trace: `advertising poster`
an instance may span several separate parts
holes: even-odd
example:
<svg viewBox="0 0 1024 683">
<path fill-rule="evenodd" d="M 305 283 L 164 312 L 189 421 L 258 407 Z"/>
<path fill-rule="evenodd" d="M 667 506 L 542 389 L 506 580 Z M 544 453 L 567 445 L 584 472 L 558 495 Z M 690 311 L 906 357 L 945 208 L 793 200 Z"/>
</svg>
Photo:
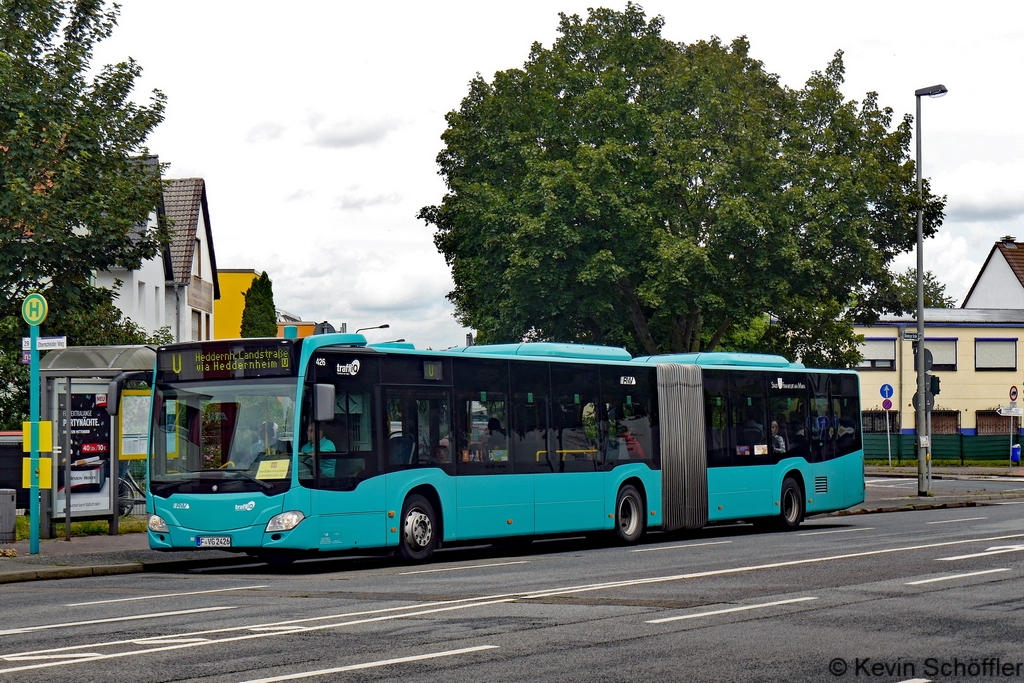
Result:
<svg viewBox="0 0 1024 683">
<path fill-rule="evenodd" d="M 72 393 L 70 415 L 66 408 L 66 394 L 58 395 L 59 426 L 55 435 L 55 444 L 64 444 L 64 432 L 70 419 L 71 496 L 71 512 L 73 516 L 103 515 L 110 512 L 110 495 L 112 464 L 111 443 L 111 419 L 106 409 L 106 393 Z M 54 468 L 55 485 L 53 489 L 53 516 L 58 517 L 65 515 L 65 466 L 62 458 L 59 467 Z"/>
<path fill-rule="evenodd" d="M 121 399 L 121 408 L 118 412 L 118 418 L 120 425 L 120 460 L 145 460 L 147 456 L 150 414 L 151 394 L 150 390 L 124 390 Z"/>
</svg>

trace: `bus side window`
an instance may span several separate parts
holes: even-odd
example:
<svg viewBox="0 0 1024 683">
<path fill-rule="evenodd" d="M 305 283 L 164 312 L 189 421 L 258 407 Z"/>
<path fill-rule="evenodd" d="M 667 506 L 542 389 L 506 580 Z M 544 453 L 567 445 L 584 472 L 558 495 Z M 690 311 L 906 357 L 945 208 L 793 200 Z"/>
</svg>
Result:
<svg viewBox="0 0 1024 683">
<path fill-rule="evenodd" d="M 734 464 L 741 465 L 767 464 L 768 459 L 769 427 L 766 418 L 765 375 L 760 372 L 736 372 L 730 374 L 729 391 L 730 420 L 736 446 Z"/>
<path fill-rule="evenodd" d="M 829 375 L 821 373 L 809 373 L 810 393 L 810 413 L 809 417 L 811 452 L 810 462 L 819 462 L 832 459 L 834 455 L 834 439 L 835 431 L 830 410 L 828 394 L 829 390 Z"/>
<path fill-rule="evenodd" d="M 599 454 L 599 441 L 597 408 L 598 388 L 598 375 L 596 368 L 575 364 L 551 364 L 552 401 L 552 415 L 557 463 L 557 471 L 572 472 L 592 472 L 598 470 Z"/>
<path fill-rule="evenodd" d="M 709 370 L 703 372 L 703 381 L 705 401 L 706 443 L 709 467 L 720 467 L 732 465 L 733 446 L 730 436 L 726 404 L 725 375 L 724 371 Z"/>
<path fill-rule="evenodd" d="M 516 371 L 511 373 L 512 389 L 512 422 L 508 432 L 514 460 L 514 468 L 517 473 L 549 473 L 556 470 L 554 459 L 549 451 L 549 373 L 547 363 L 525 362 L 516 365 Z"/>
<path fill-rule="evenodd" d="M 857 376 L 845 374 L 832 377 L 832 392 L 833 418 L 836 430 L 835 444 L 837 457 L 855 452 L 861 449 L 861 434 L 860 405 Z"/>
<path fill-rule="evenodd" d="M 508 361 L 463 360 L 456 359 L 453 363 L 456 391 L 456 420 L 457 440 L 455 461 L 457 472 L 461 474 L 494 474 L 511 473 L 513 469 L 509 446 L 509 409 L 507 400 L 509 384 Z"/>
</svg>

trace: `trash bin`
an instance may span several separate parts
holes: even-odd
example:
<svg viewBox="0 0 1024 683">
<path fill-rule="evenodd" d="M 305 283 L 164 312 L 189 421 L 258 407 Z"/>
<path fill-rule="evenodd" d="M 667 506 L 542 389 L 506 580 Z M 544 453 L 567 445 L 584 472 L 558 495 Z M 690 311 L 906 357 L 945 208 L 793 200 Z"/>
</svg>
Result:
<svg viewBox="0 0 1024 683">
<path fill-rule="evenodd" d="M 1011 446 L 1011 453 L 1010 458 L 1012 463 L 1016 464 L 1020 464 L 1021 454 L 1021 444 L 1015 444 Z"/>
<path fill-rule="evenodd" d="M 16 490 L 12 489 L 0 489 L 0 543 L 13 543 L 15 540 Z"/>
</svg>

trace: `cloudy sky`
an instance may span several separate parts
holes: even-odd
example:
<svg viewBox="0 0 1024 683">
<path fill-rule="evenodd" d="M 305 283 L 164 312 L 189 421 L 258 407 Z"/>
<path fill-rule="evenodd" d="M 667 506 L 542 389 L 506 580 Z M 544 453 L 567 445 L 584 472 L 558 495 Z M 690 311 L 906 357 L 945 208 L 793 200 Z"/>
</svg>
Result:
<svg viewBox="0 0 1024 683">
<path fill-rule="evenodd" d="M 592 2 L 477 2 L 273 2 L 221 0 L 121 0 L 123 8 L 116 33 L 97 48 L 97 64 L 133 57 L 144 67 L 138 99 L 156 87 L 168 95 L 166 119 L 150 140 L 150 150 L 172 165 L 167 176 L 206 178 L 218 267 L 266 270 L 273 280 L 277 305 L 306 319 L 360 327 L 389 323 L 391 329 L 367 333 L 372 342 L 402 337 L 423 347 L 443 348 L 464 342 L 465 335 L 444 295 L 451 289 L 450 271 L 432 244 L 432 230 L 414 217 L 421 206 L 439 202 L 445 189 L 435 163 L 446 113 L 458 106 L 472 77 L 523 65 L 534 40 L 549 46 L 556 36 L 558 12 L 585 14 Z M 1024 90 L 1015 85 L 1024 37 L 1024 9 L 1014 3 L 874 2 L 648 2 L 640 3 L 648 14 L 664 16 L 664 37 L 687 43 L 717 35 L 725 41 L 746 34 L 753 54 L 786 84 L 797 88 L 840 49 L 845 52 L 847 98 L 860 99 L 871 90 L 899 117 L 914 110 L 914 89 L 943 82 L 951 93 L 923 103 L 924 170 L 937 193 L 949 196 L 946 222 L 939 235 L 925 245 L 925 268 L 936 273 L 950 294 L 962 299 L 995 240 L 1006 233 L 1024 239 L 1024 129 L 1019 124 Z M 912 252 L 896 261 L 900 270 L 915 263 Z M 623 1 L 604 4 L 622 10 Z"/>
</svg>

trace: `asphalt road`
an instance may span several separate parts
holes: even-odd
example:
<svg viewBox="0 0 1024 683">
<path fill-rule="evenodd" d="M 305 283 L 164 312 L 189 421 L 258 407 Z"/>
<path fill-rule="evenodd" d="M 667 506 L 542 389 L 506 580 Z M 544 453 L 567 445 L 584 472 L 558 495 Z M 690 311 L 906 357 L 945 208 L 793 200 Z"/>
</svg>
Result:
<svg viewBox="0 0 1024 683">
<path fill-rule="evenodd" d="M 0 592 L 0 681 L 245 681 L 268 680 L 349 681 L 380 680 L 425 681 L 1024 681 L 1024 499 L 991 506 L 811 520 L 794 533 L 757 533 L 748 525 L 717 526 L 685 535 L 650 534 L 640 546 L 626 548 L 579 539 L 537 542 L 522 549 L 469 548 L 442 550 L 428 566 L 404 566 L 387 557 L 300 562 L 283 571 L 257 565 L 171 574 L 147 574 L 7 585 Z"/>
</svg>

